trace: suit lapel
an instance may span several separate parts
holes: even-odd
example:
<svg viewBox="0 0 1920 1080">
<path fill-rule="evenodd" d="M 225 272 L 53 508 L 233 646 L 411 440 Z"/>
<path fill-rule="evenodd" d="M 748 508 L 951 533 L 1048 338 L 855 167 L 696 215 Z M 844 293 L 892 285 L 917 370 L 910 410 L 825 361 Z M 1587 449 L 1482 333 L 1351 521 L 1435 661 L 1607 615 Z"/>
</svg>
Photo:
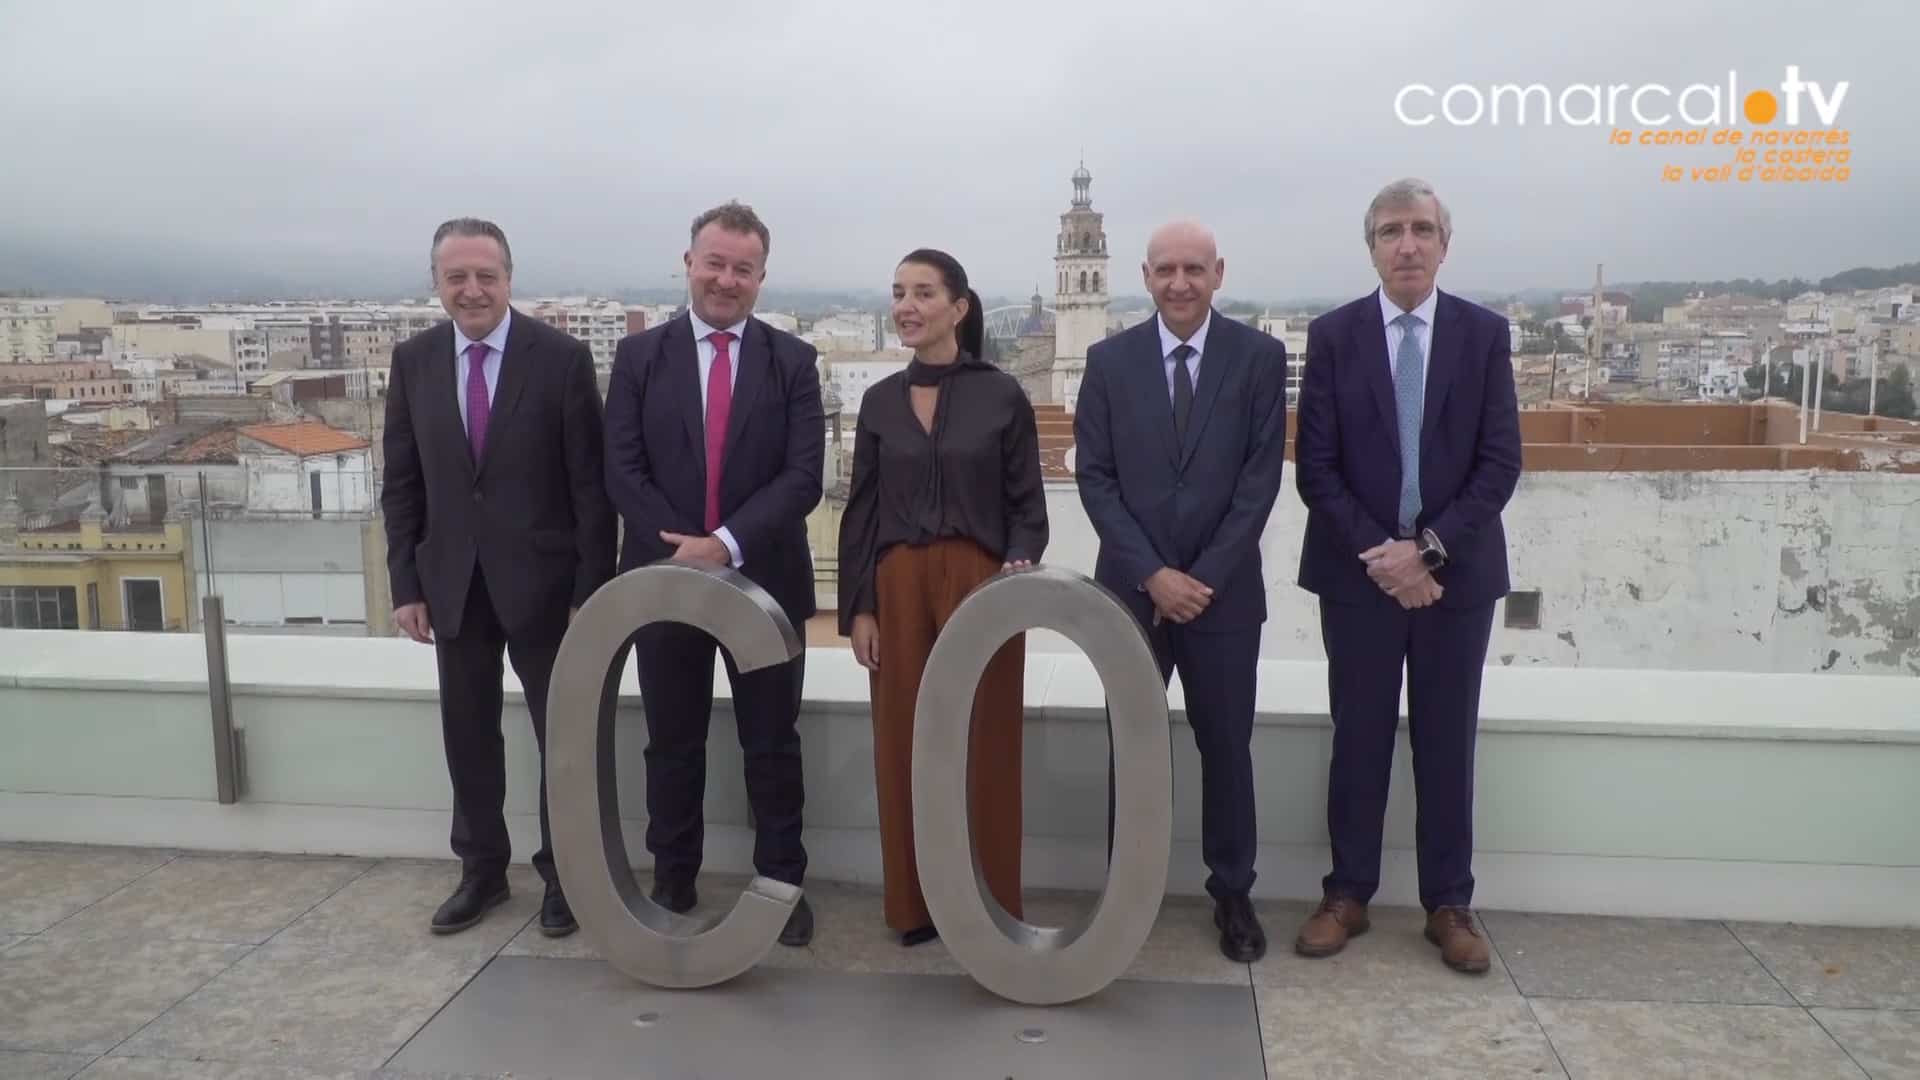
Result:
<svg viewBox="0 0 1920 1080">
<path fill-rule="evenodd" d="M 1183 470 L 1194 453 L 1218 395 L 1220 387 L 1229 375 L 1227 369 L 1242 359 L 1235 345 L 1231 329 L 1223 325 L 1227 319 L 1216 311 L 1210 314 L 1212 321 L 1205 350 L 1200 357 L 1199 381 L 1195 388 L 1195 398 L 1180 458 L 1180 466 Z"/>
<path fill-rule="evenodd" d="M 1176 432 L 1172 404 L 1165 378 L 1165 358 L 1161 351 L 1157 314 L 1132 331 L 1138 336 L 1135 346 L 1134 381 L 1143 400 L 1144 415 L 1151 418 L 1152 425 L 1162 443 L 1170 465 L 1177 470 L 1181 462 L 1181 447 Z M 1117 437 L 1125 437 L 1125 433 L 1116 432 Z"/>
<path fill-rule="evenodd" d="M 461 412 L 460 396 L 464 392 L 459 381 L 453 324 L 449 321 L 443 324 L 429 346 L 429 361 L 425 366 L 425 399 L 436 411 L 443 410 L 447 422 L 433 425 L 445 433 L 442 441 L 470 478 L 475 474 L 476 469 Z"/>
<path fill-rule="evenodd" d="M 703 398 L 699 381 L 698 355 L 689 317 L 683 314 L 670 323 L 662 344 L 663 355 L 670 391 L 677 401 L 679 413 L 685 425 L 695 467 L 700 477 L 700 487 L 704 492 L 706 464 Z"/>
<path fill-rule="evenodd" d="M 1396 459 L 1400 453 L 1397 408 L 1379 301 L 1377 292 L 1363 306 L 1355 329 L 1354 352 L 1362 369 L 1362 376 L 1380 413 L 1382 424 L 1392 442 Z"/>
<path fill-rule="evenodd" d="M 769 377 L 772 360 L 771 340 L 767 327 L 750 318 L 742 331 L 742 337 L 734 356 L 733 388 L 723 461 L 730 460 L 747 424 L 757 397 Z"/>
<path fill-rule="evenodd" d="M 1431 344 L 1428 359 L 1422 423 L 1421 446 L 1423 458 L 1431 446 L 1444 402 L 1459 371 L 1466 323 L 1458 300 L 1442 292 L 1437 298 Z"/>
<path fill-rule="evenodd" d="M 489 415 L 486 441 L 477 471 L 484 472 L 486 465 L 496 456 L 500 432 L 506 427 L 517 404 L 532 365 L 536 361 L 532 354 L 533 334 L 526 321 L 531 318 L 515 310 L 512 314 Z"/>
</svg>

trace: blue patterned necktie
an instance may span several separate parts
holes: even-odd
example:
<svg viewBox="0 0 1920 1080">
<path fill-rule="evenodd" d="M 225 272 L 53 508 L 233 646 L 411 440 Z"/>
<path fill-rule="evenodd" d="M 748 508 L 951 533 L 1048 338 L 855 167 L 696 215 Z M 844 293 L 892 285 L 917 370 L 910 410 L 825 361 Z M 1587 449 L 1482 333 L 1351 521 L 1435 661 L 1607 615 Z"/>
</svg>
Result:
<svg viewBox="0 0 1920 1080">
<path fill-rule="evenodd" d="M 1411 314 L 1401 314 L 1392 322 L 1403 331 L 1396 355 L 1394 378 L 1402 473 L 1398 510 L 1400 535 L 1407 538 L 1414 535 L 1416 521 L 1421 509 L 1419 474 L 1419 452 L 1424 406 L 1425 362 L 1417 333 L 1424 321 Z"/>
</svg>

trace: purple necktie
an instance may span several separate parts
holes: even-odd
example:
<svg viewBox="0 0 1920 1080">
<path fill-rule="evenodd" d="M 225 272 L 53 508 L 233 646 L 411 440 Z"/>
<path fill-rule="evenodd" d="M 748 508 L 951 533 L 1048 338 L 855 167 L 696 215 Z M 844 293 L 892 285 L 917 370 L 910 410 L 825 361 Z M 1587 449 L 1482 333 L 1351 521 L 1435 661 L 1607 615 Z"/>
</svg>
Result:
<svg viewBox="0 0 1920 1080">
<path fill-rule="evenodd" d="M 490 348 L 484 343 L 476 342 L 467 347 L 468 373 L 466 385 L 469 442 L 475 463 L 481 461 L 490 415 L 490 405 L 484 365 Z"/>
</svg>

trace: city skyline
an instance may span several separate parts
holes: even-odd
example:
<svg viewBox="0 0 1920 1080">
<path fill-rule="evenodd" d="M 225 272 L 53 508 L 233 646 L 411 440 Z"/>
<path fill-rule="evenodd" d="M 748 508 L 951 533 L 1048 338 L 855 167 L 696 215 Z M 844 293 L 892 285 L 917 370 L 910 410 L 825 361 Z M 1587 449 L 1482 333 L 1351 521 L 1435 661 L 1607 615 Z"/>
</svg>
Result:
<svg viewBox="0 0 1920 1080">
<path fill-rule="evenodd" d="M 430 285 L 418 288 L 254 291 L 247 289 L 193 291 L 163 285 L 153 290 L 116 291 L 42 284 L 31 281 L 11 281 L 0 275 L 0 300 L 97 299 L 120 305 L 240 307 L 273 305 L 312 306 L 364 304 L 439 307 Z M 1713 280 L 1606 281 L 1607 291 L 1632 291 L 1648 287 L 1690 286 L 1709 294 L 1740 291 L 1731 286 L 1743 283 L 1774 288 L 1800 282 L 1807 292 L 1837 292 L 1920 285 L 1920 260 L 1905 260 L 1889 266 L 1851 266 L 1830 271 L 1809 271 L 1771 279 L 1741 275 Z M 755 311 L 808 315 L 841 310 L 881 311 L 892 302 L 884 290 L 845 287 L 783 288 L 768 286 L 760 295 Z M 617 302 L 642 306 L 674 306 L 684 301 L 684 292 L 671 287 L 596 286 L 556 288 L 539 279 L 516 275 L 512 302 L 517 305 L 570 299 Z M 1353 298 L 1335 294 L 1274 297 L 1235 296 L 1224 290 L 1215 297 L 1216 308 L 1242 310 L 1266 308 L 1275 313 L 1310 314 Z M 1590 269 L 1588 283 L 1537 284 L 1501 291 L 1445 286 L 1445 291 L 1476 300 L 1531 304 L 1592 292 Z M 1023 293 L 985 292 L 982 299 L 990 306 L 1022 306 L 1036 290 L 1050 309 L 1055 297 L 1043 279 Z M 1111 307 L 1117 312 L 1151 310 L 1150 296 L 1123 288 L 1112 294 Z M 1863 272 L 1886 279 L 1874 285 L 1821 287 L 1826 280 Z"/>
<path fill-rule="evenodd" d="M 1374 283 L 1357 228 L 1372 190 L 1408 171 L 1430 179 L 1450 205 L 1458 233 L 1441 284 L 1466 294 L 1577 287 L 1600 261 L 1618 281 L 1811 277 L 1910 260 L 1912 241 L 1881 222 L 1920 163 L 1920 146 L 1884 76 L 1900 63 L 1892 36 L 1870 32 L 1881 3 L 1834 9 L 1829 22 L 1861 32 L 1799 38 L 1746 8 L 1625 3 L 1575 30 L 1542 21 L 1536 7 L 1482 4 L 1471 17 L 1422 16 L 1418 33 L 1391 33 L 1392 8 L 1351 5 L 1290 15 L 1230 4 L 1169 30 L 1150 8 L 1084 12 L 992 4 L 959 12 L 811 12 L 749 3 L 734 14 L 747 62 L 713 73 L 696 44 L 714 28 L 702 13 L 672 10 L 585 14 L 562 5 L 527 23 L 511 7 L 386 11 L 347 3 L 305 12 L 210 6 L 185 16 L 128 5 L 104 20 L 45 5 L 10 7 L 0 86 L 34 106 L 12 143 L 18 159 L 43 163 L 0 179 L 0 285 L 122 293 L 139 280 L 175 281 L 177 294 L 425 293 L 425 238 L 440 219 L 466 212 L 493 217 L 513 236 L 519 273 L 534 291 L 670 288 L 692 215 L 731 196 L 753 202 L 774 227 L 769 289 L 882 291 L 900 253 L 921 243 L 947 247 L 967 263 L 983 293 L 1020 297 L 1049 280 L 1052 226 L 1069 198 L 1068 176 L 1085 154 L 1095 207 L 1108 215 L 1117 294 L 1127 294 L 1147 231 L 1164 219 L 1197 214 L 1220 234 L 1228 297 L 1303 299 L 1356 295 Z M 1655 152 L 1609 146 L 1603 126 L 1406 126 L 1395 118 L 1395 91 L 1405 85 L 1723 83 L 1731 70 L 1758 86 L 1791 66 L 1828 87 L 1849 83 L 1838 117 L 1859 158 L 1846 184 L 1762 185 L 1662 184 Z M 458 78 L 423 60 L 457 44 L 483 75 Z M 1166 41 L 1191 40 L 1206 62 L 1165 70 Z M 928 79 L 929 52 L 978 78 Z M 1710 150 L 1685 150 L 1672 160 L 1709 165 Z"/>
</svg>

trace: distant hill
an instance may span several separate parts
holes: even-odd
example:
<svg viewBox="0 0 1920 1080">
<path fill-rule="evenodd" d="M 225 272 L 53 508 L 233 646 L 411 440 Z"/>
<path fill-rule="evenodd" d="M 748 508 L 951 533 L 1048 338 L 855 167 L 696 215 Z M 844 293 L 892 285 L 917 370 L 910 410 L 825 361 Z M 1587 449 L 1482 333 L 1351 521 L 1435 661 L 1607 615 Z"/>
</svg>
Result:
<svg viewBox="0 0 1920 1080">
<path fill-rule="evenodd" d="M 1607 282 L 1608 292 L 1626 292 L 1633 298 L 1629 318 L 1636 322 L 1660 322 L 1664 309 L 1694 294 L 1716 295 L 1734 293 L 1784 301 L 1808 291 L 1845 292 L 1913 284 L 1920 287 L 1920 261 L 1885 268 L 1857 267 L 1817 280 L 1798 278 L 1771 280 L 1744 278 L 1710 281 Z M 1552 311 L 1561 296 L 1584 295 L 1591 291 L 1590 284 L 1554 289 L 1530 289 L 1504 295 L 1467 293 L 1470 298 L 1498 310 L 1510 303 L 1521 303 L 1538 311 L 1544 306 Z"/>
<path fill-rule="evenodd" d="M 419 300 L 431 289 L 413 255 L 374 252 L 326 257 L 306 256 L 278 261 L 243 252 L 202 245 L 193 247 L 105 241 L 58 242 L 44 237 L 0 235 L 0 295 L 78 295 L 177 303 L 313 298 L 324 299 Z M 1617 282 L 1608 287 L 1632 295 L 1634 321 L 1659 321 L 1663 309 L 1693 293 L 1739 292 L 1781 301 L 1808 290 L 1847 291 L 1920 283 L 1920 261 L 1886 268 L 1856 267 L 1819 279 Z M 633 288 L 602 282 L 572 281 L 531 271 L 514 282 L 517 296 L 604 295 L 629 303 L 678 303 L 684 296 L 684 286 Z M 890 296 L 874 289 L 766 289 L 760 296 L 762 310 L 819 314 L 842 307 L 883 313 L 890 305 Z M 1301 296 L 1262 299 L 1222 295 L 1215 299 L 1222 311 L 1242 317 L 1263 312 L 1312 315 L 1343 303 L 1351 297 Z M 1559 288 L 1531 288 L 1505 293 L 1461 288 L 1458 293 L 1497 310 L 1514 301 L 1533 307 L 1556 305 L 1559 296 L 1586 293 L 1590 284 Z M 1110 310 L 1118 312 L 1150 310 L 1151 298 L 1132 292 L 1111 296 Z M 986 307 L 1026 306 L 1028 295 L 994 295 L 983 297 Z"/>
<path fill-rule="evenodd" d="M 1818 287 L 1823 291 L 1831 291 L 1886 288 L 1908 284 L 1920 284 L 1920 262 L 1913 262 L 1885 269 L 1862 267 L 1847 270 L 1822 280 Z"/>
<path fill-rule="evenodd" d="M 1711 282 L 1646 282 L 1620 286 L 1634 297 L 1629 318 L 1637 322 L 1659 322 L 1664 309 L 1695 293 L 1711 295 L 1737 293 L 1784 301 L 1808 291 L 1837 292 L 1891 287 L 1920 282 L 1920 261 L 1887 268 L 1858 267 L 1815 281 L 1799 278 L 1770 281 L 1746 278 Z"/>
</svg>

